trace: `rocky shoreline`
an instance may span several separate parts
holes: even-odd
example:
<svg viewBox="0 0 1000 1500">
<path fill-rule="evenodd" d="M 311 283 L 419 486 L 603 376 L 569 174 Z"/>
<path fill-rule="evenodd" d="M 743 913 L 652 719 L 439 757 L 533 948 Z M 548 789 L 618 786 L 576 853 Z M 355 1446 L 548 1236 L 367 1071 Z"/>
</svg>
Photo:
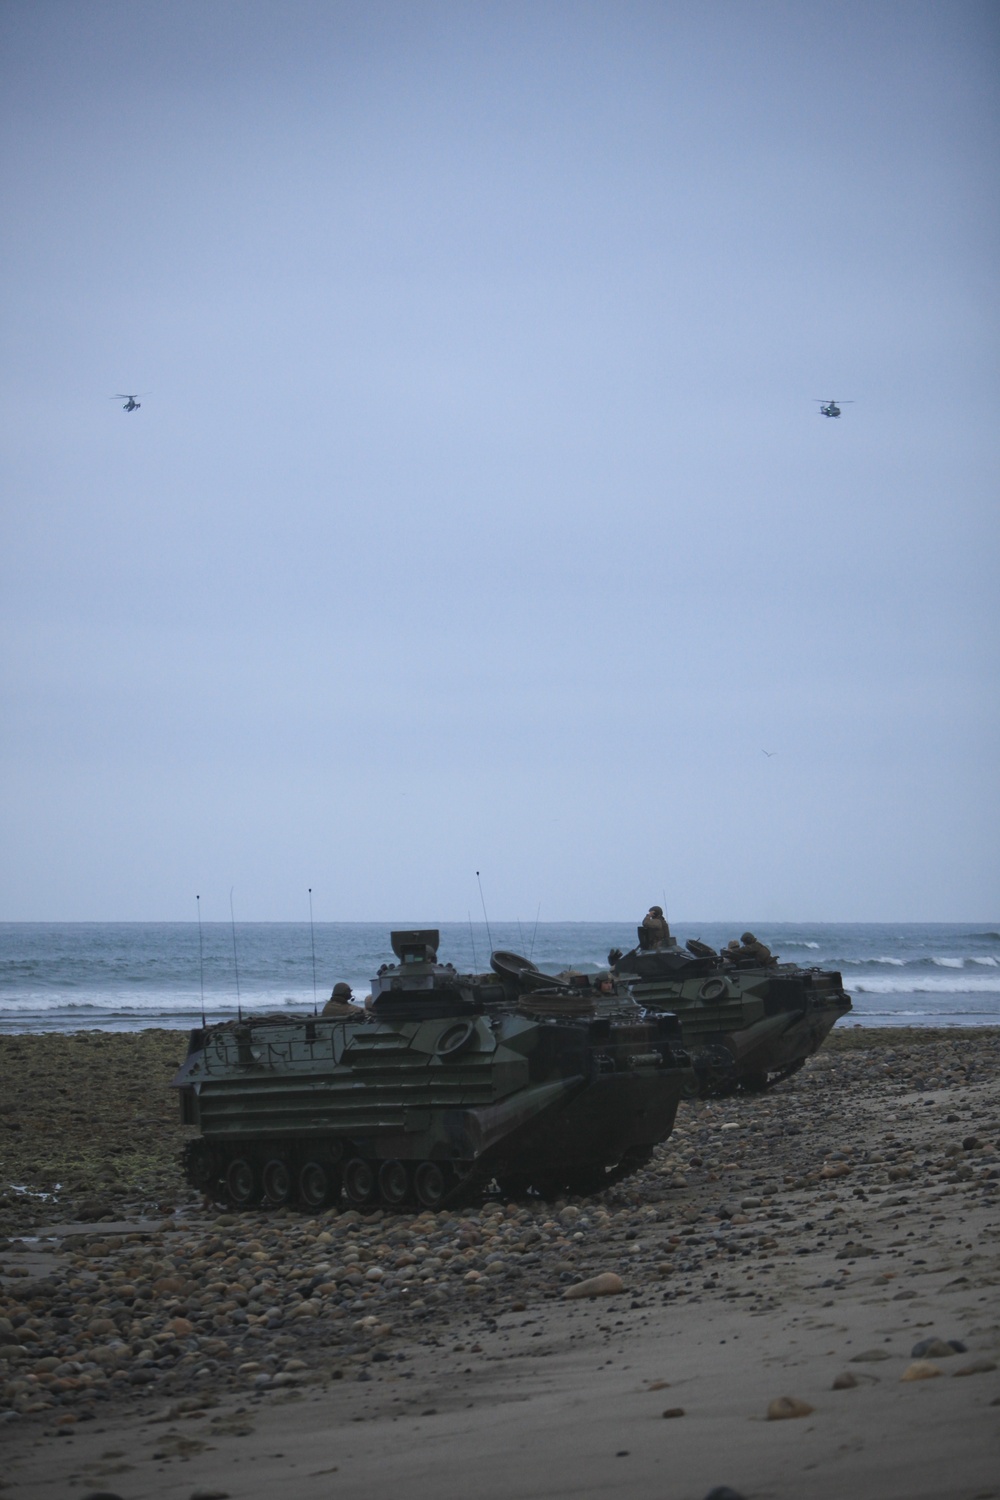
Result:
<svg viewBox="0 0 1000 1500">
<path fill-rule="evenodd" d="M 155 1405 L 175 1435 L 159 1449 L 161 1463 L 248 1425 L 259 1406 L 352 1386 L 389 1383 L 404 1395 L 430 1353 L 448 1348 L 456 1376 L 469 1360 L 483 1360 L 511 1320 L 557 1324 L 572 1306 L 606 1307 L 642 1327 L 681 1308 L 727 1316 L 737 1326 L 783 1314 L 794 1299 L 837 1308 L 863 1288 L 906 1314 L 930 1274 L 972 1300 L 995 1297 L 1000 1209 L 1000 1030 L 848 1030 L 839 1030 L 801 1072 L 768 1094 L 683 1104 L 674 1133 L 645 1170 L 596 1198 L 483 1204 L 442 1214 L 261 1211 L 238 1215 L 203 1206 L 181 1181 L 177 1159 L 187 1135 L 167 1084 L 185 1049 L 184 1035 L 166 1032 L 0 1037 L 2 1181 L 0 1221 L 0 1431 L 23 1446 L 28 1475 L 32 1441 L 60 1435 L 69 1473 L 72 1448 L 112 1418 L 149 1417 Z M 941 1372 L 975 1364 L 996 1397 L 1000 1332 L 983 1316 L 935 1331 Z M 567 1302 L 566 1291 L 597 1275 L 620 1294 L 606 1302 Z M 196 1439 L 182 1430 L 193 1416 L 208 1424 Z"/>
</svg>

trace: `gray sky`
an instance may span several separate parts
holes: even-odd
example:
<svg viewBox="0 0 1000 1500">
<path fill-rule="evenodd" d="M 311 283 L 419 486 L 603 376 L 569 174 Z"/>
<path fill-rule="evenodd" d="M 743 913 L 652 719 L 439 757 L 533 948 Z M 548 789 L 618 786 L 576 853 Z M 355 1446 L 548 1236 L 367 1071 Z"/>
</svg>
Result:
<svg viewBox="0 0 1000 1500">
<path fill-rule="evenodd" d="M 478 905 L 477 868 L 494 917 L 633 918 L 665 894 L 675 918 L 992 920 L 998 901 L 996 189 L 998 13 L 993 3 L 636 3 L 632 0 L 74 3 L 8 0 L 0 12 L 3 227 L 2 840 L 0 915 L 15 919 L 193 918 L 196 890 L 206 917 L 258 918 L 302 918 L 311 884 L 317 919 L 460 918 Z M 813 397 L 853 398 L 840 422 L 820 418 Z M 110 394 L 148 392 L 132 416 Z"/>
</svg>

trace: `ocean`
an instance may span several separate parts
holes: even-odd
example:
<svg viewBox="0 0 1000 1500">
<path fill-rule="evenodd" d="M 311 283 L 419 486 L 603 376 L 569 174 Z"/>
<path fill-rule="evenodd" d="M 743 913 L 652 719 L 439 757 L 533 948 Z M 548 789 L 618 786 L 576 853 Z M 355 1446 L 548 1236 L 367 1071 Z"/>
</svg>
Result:
<svg viewBox="0 0 1000 1500">
<path fill-rule="evenodd" d="M 0 1033 L 157 1028 L 187 1029 L 207 1020 L 227 1019 L 243 1011 L 308 1010 L 325 1002 L 335 981 L 347 980 L 359 999 L 368 992 L 370 978 L 383 962 L 392 962 L 388 923 L 317 923 L 312 933 L 308 923 L 237 923 L 234 934 L 228 923 L 204 923 L 200 937 L 197 923 L 0 923 Z M 896 1026 L 976 1026 L 1000 1024 L 1000 924 L 838 924 L 760 923 L 753 930 L 783 961 L 840 970 L 855 1007 L 841 1025 Z M 493 923 L 489 935 L 485 923 L 441 923 L 440 958 L 463 970 L 486 968 L 491 947 L 524 953 L 548 973 L 571 965 L 588 972 L 604 967 L 609 948 L 634 946 L 636 925 L 623 922 Z M 677 923 L 673 929 L 680 942 L 695 936 L 717 948 L 744 929 L 745 922 Z"/>
</svg>

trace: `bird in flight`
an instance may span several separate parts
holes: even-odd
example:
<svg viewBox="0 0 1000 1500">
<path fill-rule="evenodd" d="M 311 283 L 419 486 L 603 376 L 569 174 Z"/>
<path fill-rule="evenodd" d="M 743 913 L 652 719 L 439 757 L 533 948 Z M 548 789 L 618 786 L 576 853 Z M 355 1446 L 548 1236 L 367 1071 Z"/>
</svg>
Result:
<svg viewBox="0 0 1000 1500">
<path fill-rule="evenodd" d="M 777 752 L 769 752 L 762 749 L 762 753 L 769 758 L 772 758 Z"/>
</svg>

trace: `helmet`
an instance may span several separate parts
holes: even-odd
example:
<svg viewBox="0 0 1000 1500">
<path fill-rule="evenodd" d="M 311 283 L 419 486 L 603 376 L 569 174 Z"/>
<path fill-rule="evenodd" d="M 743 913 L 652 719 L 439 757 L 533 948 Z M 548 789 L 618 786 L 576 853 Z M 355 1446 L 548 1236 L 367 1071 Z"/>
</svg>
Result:
<svg viewBox="0 0 1000 1500">
<path fill-rule="evenodd" d="M 663 909 L 659 906 L 651 906 L 649 914 L 655 917 L 663 917 Z"/>
<path fill-rule="evenodd" d="M 333 986 L 332 998 L 348 1000 L 351 998 L 352 994 L 351 986 L 345 982 L 338 982 Z"/>
<path fill-rule="evenodd" d="M 750 931 L 746 931 L 741 936 L 741 943 L 748 944 L 754 943 L 757 941 L 754 934 Z"/>
</svg>

